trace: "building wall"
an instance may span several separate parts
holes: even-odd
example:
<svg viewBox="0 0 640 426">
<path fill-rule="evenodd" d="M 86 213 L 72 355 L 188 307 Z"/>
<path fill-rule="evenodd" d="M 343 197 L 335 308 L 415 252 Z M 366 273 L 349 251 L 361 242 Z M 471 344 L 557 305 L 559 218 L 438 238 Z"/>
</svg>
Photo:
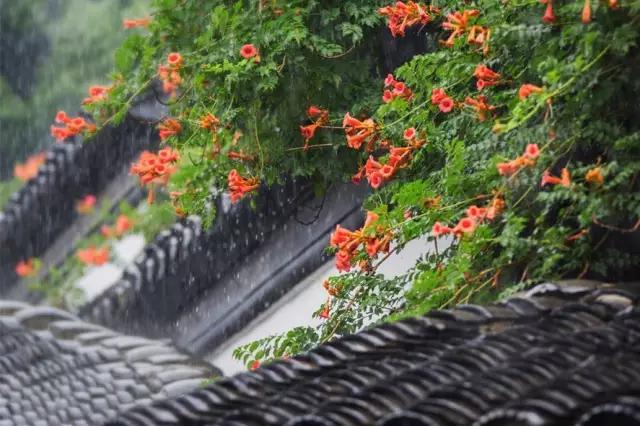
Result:
<svg viewBox="0 0 640 426">
<path fill-rule="evenodd" d="M 329 277 L 338 274 L 332 261 L 325 264 L 309 275 L 297 285 L 286 295 L 259 316 L 240 332 L 232 336 L 206 358 L 223 371 L 224 375 L 229 375 L 244 370 L 244 365 L 233 358 L 232 353 L 235 348 L 260 338 L 286 331 L 297 326 L 311 326 L 318 325 L 320 320 L 312 318 L 311 314 L 326 300 L 327 294 L 322 286 L 322 282 Z M 426 237 L 409 242 L 400 253 L 393 255 L 381 265 L 379 271 L 389 278 L 405 272 L 414 265 L 419 256 L 432 249 L 433 244 L 428 242 Z"/>
</svg>

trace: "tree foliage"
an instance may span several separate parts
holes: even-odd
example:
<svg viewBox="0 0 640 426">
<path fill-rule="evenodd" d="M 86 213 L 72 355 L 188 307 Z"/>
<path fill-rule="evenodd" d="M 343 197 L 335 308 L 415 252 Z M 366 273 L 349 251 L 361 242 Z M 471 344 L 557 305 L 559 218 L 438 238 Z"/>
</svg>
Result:
<svg viewBox="0 0 640 426">
<path fill-rule="evenodd" d="M 371 322 L 389 320 L 463 302 L 488 300 L 535 282 L 563 277 L 605 277 L 622 280 L 637 270 L 640 199 L 638 194 L 640 90 L 639 71 L 640 1 L 589 2 L 590 17 L 583 1 L 561 0 L 552 2 L 480 0 L 420 6 L 428 14 L 410 30 L 422 35 L 429 52 L 418 55 L 394 72 L 394 79 L 383 82 L 380 35 L 389 22 L 402 44 L 397 25 L 381 7 L 415 7 L 414 3 L 388 5 L 386 1 L 222 1 L 156 0 L 156 11 L 148 35 L 135 34 L 118 50 L 116 84 L 107 100 L 91 106 L 98 122 L 120 118 L 134 95 L 150 87 L 162 92 L 155 80 L 169 52 L 179 52 L 181 60 L 163 78 L 178 87 L 169 87 L 171 115 L 181 124 L 181 132 L 166 139 L 174 148 L 196 152 L 177 204 L 186 211 L 212 218 L 210 189 L 226 190 L 231 171 L 244 196 L 253 187 L 236 176 L 252 177 L 269 186 L 285 176 L 305 176 L 321 187 L 354 176 L 376 188 L 363 207 L 372 213 L 362 230 L 338 230 L 331 241 L 341 269 L 350 271 L 325 283 L 331 297 L 315 314 L 325 319 L 318 328 L 299 328 L 240 347 L 235 354 L 246 363 L 291 355 L 341 334 L 353 332 Z M 426 252 L 408 273 L 389 280 L 376 271 L 388 251 L 399 251 L 409 241 L 422 237 L 439 246 Z M 201 119 L 211 113 L 220 125 L 203 125 Z M 258 51 L 244 57 L 239 51 L 248 43 Z"/>
</svg>

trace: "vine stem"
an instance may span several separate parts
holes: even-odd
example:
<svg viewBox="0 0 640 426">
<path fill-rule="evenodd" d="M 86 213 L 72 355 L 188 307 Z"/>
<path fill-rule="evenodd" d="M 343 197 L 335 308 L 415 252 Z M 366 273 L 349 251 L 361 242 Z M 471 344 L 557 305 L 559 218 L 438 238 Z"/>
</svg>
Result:
<svg viewBox="0 0 640 426">
<path fill-rule="evenodd" d="M 486 199 L 491 197 L 491 195 L 487 195 L 481 194 L 465 200 L 452 204 L 434 210 L 441 211 L 452 209 L 459 206 L 464 205 L 472 201 Z M 400 227 L 412 221 L 432 214 L 432 212 L 426 212 L 414 216 L 399 223 L 390 228 L 393 229 Z"/>
<path fill-rule="evenodd" d="M 603 228 L 621 233 L 631 233 L 637 231 L 640 227 L 640 219 L 638 219 L 634 225 L 630 228 L 622 228 L 604 223 L 598 220 L 594 214 L 592 217 L 592 222 L 597 225 Z"/>
<path fill-rule="evenodd" d="M 154 78 L 150 78 L 140 86 L 140 88 L 129 97 L 125 103 L 119 110 L 120 111 L 124 109 L 128 110 L 131 105 L 134 99 L 146 89 L 153 79 Z M 98 130 L 102 129 L 112 121 L 117 114 L 113 114 L 106 120 L 102 123 Z"/>
<path fill-rule="evenodd" d="M 491 276 L 488 280 L 484 281 L 481 285 L 477 287 L 467 294 L 464 299 L 461 300 L 465 303 L 468 303 L 473 295 L 478 293 L 481 290 L 494 281 L 494 276 Z"/>
<path fill-rule="evenodd" d="M 354 297 L 350 299 L 348 303 L 345 308 L 341 312 L 342 314 L 329 334 L 326 338 L 322 340 L 323 343 L 329 341 L 335 334 L 340 325 L 343 323 L 343 319 L 346 314 L 350 309 L 355 301 L 358 297 L 362 289 L 362 285 L 359 285 L 356 289 Z"/>
<path fill-rule="evenodd" d="M 335 145 L 328 143 L 325 144 L 321 144 L 311 145 L 304 147 L 297 147 L 286 149 L 285 152 L 288 152 L 302 150 L 306 150 L 312 148 L 314 148 L 333 147 Z"/>
<path fill-rule="evenodd" d="M 258 119 L 257 114 L 256 112 L 255 120 L 254 133 L 257 145 L 259 150 L 260 156 L 260 170 L 259 174 L 262 175 L 264 168 L 264 156 L 260 142 L 259 136 L 258 133 Z"/>
<path fill-rule="evenodd" d="M 578 75 L 573 75 L 573 76 L 551 93 L 545 94 L 540 100 L 535 107 L 520 120 L 506 129 L 505 132 L 510 131 L 525 123 L 539 111 L 542 106 L 547 104 L 547 102 L 555 96 L 559 95 L 576 81 Z M 585 72 L 594 65 L 607 53 L 611 46 L 608 45 L 591 61 L 579 70 L 577 74 L 581 74 Z"/>
</svg>

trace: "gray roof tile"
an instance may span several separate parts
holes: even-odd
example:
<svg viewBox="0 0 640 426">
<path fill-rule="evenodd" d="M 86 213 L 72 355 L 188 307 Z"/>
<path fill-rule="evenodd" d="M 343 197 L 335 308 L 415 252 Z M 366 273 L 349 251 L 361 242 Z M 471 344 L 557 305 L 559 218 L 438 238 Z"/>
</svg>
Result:
<svg viewBox="0 0 640 426">
<path fill-rule="evenodd" d="M 568 286 L 550 284 L 535 288 L 522 296 L 487 307 L 462 306 L 446 311 L 433 312 L 424 317 L 378 326 L 351 336 L 342 337 L 289 360 L 277 361 L 250 372 L 240 374 L 172 399 L 159 401 L 144 407 L 135 407 L 107 424 L 111 426 L 163 424 L 168 425 L 281 425 L 296 426 L 345 425 L 415 426 L 424 425 L 569 425 L 590 426 L 611 424 L 640 425 L 640 350 L 640 307 L 634 294 L 592 283 L 571 282 Z"/>
<path fill-rule="evenodd" d="M 0 301 L 0 360 L 0 425 L 98 425 L 134 404 L 144 404 L 197 388 L 202 380 L 219 373 L 214 367 L 193 359 L 165 342 L 120 335 L 104 328 L 83 322 L 69 313 L 48 307 L 33 307 L 27 304 Z M 152 353 L 143 349 L 153 347 Z"/>
</svg>

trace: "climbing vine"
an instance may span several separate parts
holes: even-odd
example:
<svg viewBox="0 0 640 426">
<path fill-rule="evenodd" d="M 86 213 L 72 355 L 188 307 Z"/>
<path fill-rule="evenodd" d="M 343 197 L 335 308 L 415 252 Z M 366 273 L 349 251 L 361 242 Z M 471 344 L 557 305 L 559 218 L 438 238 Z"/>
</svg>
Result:
<svg viewBox="0 0 640 426">
<path fill-rule="evenodd" d="M 337 180 L 371 187 L 372 194 L 363 205 L 364 226 L 355 230 L 338 227 L 327 244 L 341 273 L 325 282 L 328 300 L 314 315 L 323 320 L 319 327 L 302 327 L 237 348 L 236 356 L 252 367 L 272 358 L 292 355 L 339 335 L 352 332 L 374 321 L 390 320 L 460 303 L 489 300 L 539 281 L 564 277 L 604 277 L 624 280 L 639 264 L 637 231 L 640 227 L 640 200 L 637 177 L 640 170 L 639 79 L 640 0 L 549 0 L 543 1 L 480 0 L 439 3 L 372 1 L 222 1 L 156 0 L 156 13 L 116 53 L 117 70 L 105 96 L 87 104 L 98 126 L 120 120 L 140 92 L 152 90 L 172 111 L 157 127 L 166 145 L 191 159 L 172 202 L 180 213 L 197 213 L 209 224 L 215 215 L 210 203 L 220 191 L 228 191 L 233 202 L 250 199 L 259 185 L 273 185 L 287 176 L 308 178 L 320 193 Z M 427 238 L 432 245 L 406 274 L 390 279 L 377 272 L 381 263 L 416 238 Z M 391 60 L 408 45 L 416 54 L 399 68 L 391 70 L 383 53 L 391 42 Z"/>
</svg>

